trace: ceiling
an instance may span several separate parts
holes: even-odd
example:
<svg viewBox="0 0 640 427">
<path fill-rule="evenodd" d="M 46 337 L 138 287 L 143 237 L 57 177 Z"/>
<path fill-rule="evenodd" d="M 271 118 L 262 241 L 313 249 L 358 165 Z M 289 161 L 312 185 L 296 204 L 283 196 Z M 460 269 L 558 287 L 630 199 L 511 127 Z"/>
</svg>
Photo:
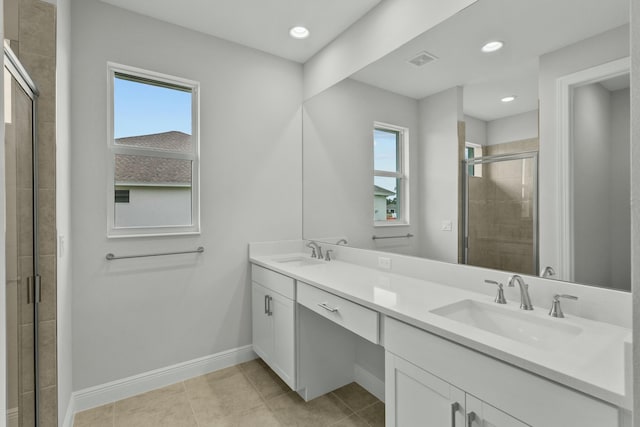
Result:
<svg viewBox="0 0 640 427">
<path fill-rule="evenodd" d="M 355 74 L 351 78 L 403 95 L 419 99 L 455 86 L 464 86 L 464 113 L 487 121 L 538 109 L 538 56 L 625 24 L 629 22 L 629 0 L 480 0 L 473 5 Z M 422 50 L 437 56 L 437 60 L 420 67 L 406 62 Z M 479 49 L 490 40 L 505 41 L 504 49 L 490 54 L 484 54 Z M 502 104 L 500 98 L 516 94 L 516 101 Z"/>
<path fill-rule="evenodd" d="M 101 0 L 112 5 L 234 42 L 298 62 L 303 63 L 378 4 L 382 0 L 179 0 Z M 307 27 L 312 34 L 306 40 L 296 40 L 290 37 L 288 32 L 291 27 L 300 25 Z"/>
</svg>

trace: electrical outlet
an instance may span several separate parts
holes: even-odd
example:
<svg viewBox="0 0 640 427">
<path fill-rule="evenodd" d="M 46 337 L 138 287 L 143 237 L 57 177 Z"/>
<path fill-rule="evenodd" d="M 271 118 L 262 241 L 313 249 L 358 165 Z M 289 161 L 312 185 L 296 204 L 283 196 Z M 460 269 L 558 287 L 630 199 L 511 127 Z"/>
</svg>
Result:
<svg viewBox="0 0 640 427">
<path fill-rule="evenodd" d="M 378 267 L 382 269 L 390 270 L 391 268 L 391 258 L 385 257 L 378 257 Z"/>
</svg>

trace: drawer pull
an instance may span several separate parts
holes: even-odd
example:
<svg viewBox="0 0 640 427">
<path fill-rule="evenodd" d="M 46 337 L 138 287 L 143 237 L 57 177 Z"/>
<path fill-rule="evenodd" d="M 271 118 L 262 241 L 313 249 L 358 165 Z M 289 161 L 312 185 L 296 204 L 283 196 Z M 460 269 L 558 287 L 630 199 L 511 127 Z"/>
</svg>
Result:
<svg viewBox="0 0 640 427">
<path fill-rule="evenodd" d="M 456 425 L 456 413 L 460 408 L 460 404 L 457 402 L 452 402 L 450 408 L 450 413 L 451 427 L 455 427 Z"/>
<path fill-rule="evenodd" d="M 476 414 L 472 411 L 467 414 L 467 427 L 472 427 L 473 423 L 476 419 Z"/>
<path fill-rule="evenodd" d="M 327 303 L 320 303 L 317 305 L 332 313 L 338 312 L 338 308 L 329 306 Z"/>
</svg>

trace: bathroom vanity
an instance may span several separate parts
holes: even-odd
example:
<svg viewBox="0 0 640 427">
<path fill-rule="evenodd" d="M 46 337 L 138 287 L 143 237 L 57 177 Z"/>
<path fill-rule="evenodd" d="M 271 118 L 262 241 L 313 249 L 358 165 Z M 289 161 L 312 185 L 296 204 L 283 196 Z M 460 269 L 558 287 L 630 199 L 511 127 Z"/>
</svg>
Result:
<svg viewBox="0 0 640 427">
<path fill-rule="evenodd" d="M 483 284 L 484 279 L 506 280 L 507 275 L 471 267 L 458 267 L 476 282 L 477 291 L 473 292 L 463 276 L 448 278 L 451 283 L 460 280 L 459 287 L 440 279 L 450 265 L 427 260 L 344 247 L 333 247 L 335 260 L 327 261 L 311 258 L 302 241 L 251 244 L 253 339 L 255 352 L 294 390 L 309 400 L 355 380 L 385 401 L 387 426 L 558 426 L 630 426 L 630 344 L 631 330 L 623 326 L 573 315 L 576 307 L 603 290 L 585 288 L 580 301 L 565 303 L 565 318 L 551 318 L 547 313 L 554 293 L 565 293 L 561 283 L 530 278 L 534 311 L 520 310 L 517 289 L 507 292 L 507 305 L 494 303 L 493 288 Z M 356 361 L 363 353 L 379 354 L 384 360 L 384 373 L 366 373 Z M 376 267 L 379 255 L 388 258 L 394 269 L 384 270 Z"/>
</svg>

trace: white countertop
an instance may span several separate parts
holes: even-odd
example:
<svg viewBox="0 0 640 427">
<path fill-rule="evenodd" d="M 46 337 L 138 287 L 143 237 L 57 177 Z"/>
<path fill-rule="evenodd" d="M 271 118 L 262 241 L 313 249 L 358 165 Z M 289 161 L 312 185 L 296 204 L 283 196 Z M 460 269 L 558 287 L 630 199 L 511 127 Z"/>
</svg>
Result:
<svg viewBox="0 0 640 427">
<path fill-rule="evenodd" d="M 516 341 L 434 314 L 429 311 L 466 299 L 493 304 L 493 297 L 478 293 L 335 260 L 312 265 L 296 266 L 276 260 L 294 256 L 308 257 L 308 254 L 286 254 L 251 256 L 251 262 L 307 283 L 439 336 L 618 406 L 631 410 L 629 398 L 625 394 L 625 343 L 630 341 L 631 329 L 565 314 L 565 319 L 549 318 L 546 307 L 537 307 L 532 311 L 527 311 L 525 315 L 539 317 L 549 321 L 577 326 L 584 331 L 552 350 L 544 350 Z M 510 301 L 501 308 L 519 311 L 519 303 Z"/>
</svg>

